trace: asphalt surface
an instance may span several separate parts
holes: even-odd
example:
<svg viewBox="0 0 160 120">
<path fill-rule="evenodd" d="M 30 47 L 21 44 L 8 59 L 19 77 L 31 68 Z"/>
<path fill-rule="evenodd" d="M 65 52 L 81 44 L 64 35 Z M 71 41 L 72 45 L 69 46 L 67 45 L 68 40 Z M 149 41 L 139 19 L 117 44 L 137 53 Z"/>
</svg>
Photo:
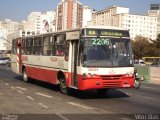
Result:
<svg viewBox="0 0 160 120">
<path fill-rule="evenodd" d="M 4 65 L 0 65 L 0 110 L 1 116 L 0 114 L 0 119 L 5 120 L 8 118 L 8 120 L 68 120 L 114 120 L 121 119 L 119 120 L 141 119 L 145 118 L 146 119 L 153 119 L 157 120 L 160 119 L 160 86 L 158 85 L 143 83 L 140 89 L 112 89 L 108 91 L 105 95 L 99 95 L 95 90 L 83 92 L 81 92 L 74 90 L 70 96 L 61 94 L 58 87 L 51 84 L 46 83 L 34 80 L 28 83 L 22 82 L 22 76 L 16 74 L 12 72 L 9 68 Z"/>
</svg>

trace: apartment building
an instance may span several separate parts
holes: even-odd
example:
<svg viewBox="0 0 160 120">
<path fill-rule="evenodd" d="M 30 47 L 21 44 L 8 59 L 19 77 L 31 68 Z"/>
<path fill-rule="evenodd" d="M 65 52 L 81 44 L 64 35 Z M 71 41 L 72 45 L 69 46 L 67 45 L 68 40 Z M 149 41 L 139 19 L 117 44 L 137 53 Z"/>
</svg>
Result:
<svg viewBox="0 0 160 120">
<path fill-rule="evenodd" d="M 88 6 L 83 6 L 83 15 L 82 26 L 84 27 L 89 25 L 92 20 L 92 12 L 93 14 L 94 10 Z"/>
<path fill-rule="evenodd" d="M 77 0 L 63 0 L 57 5 L 57 9 L 56 11 L 57 15 L 56 22 L 56 29 L 57 31 L 61 30 L 65 30 L 79 27 L 82 27 L 83 13 L 83 5 Z"/>
<path fill-rule="evenodd" d="M 156 39 L 157 35 L 157 17 L 152 16 L 138 15 L 129 14 L 129 8 L 114 6 L 112 6 L 104 10 L 93 13 L 93 18 L 92 25 L 110 26 L 114 26 L 119 27 L 130 30 L 130 34 L 132 39 L 134 39 L 137 35 L 141 35 L 141 36 L 150 38 L 154 40 Z"/>
<path fill-rule="evenodd" d="M 157 19 L 156 17 L 146 16 L 139 15 L 127 14 L 119 14 L 114 17 L 116 18 L 113 25 L 123 28 L 130 30 L 130 34 L 131 38 L 133 38 L 134 39 L 137 35 L 145 37 L 150 38 L 153 40 L 155 40 L 157 36 Z"/>
<path fill-rule="evenodd" d="M 29 29 L 35 31 L 38 35 L 40 33 L 41 29 L 41 12 L 37 12 L 33 11 L 35 12 L 31 12 L 28 17 L 27 20 L 26 24 L 26 28 L 24 29 Z"/>
<path fill-rule="evenodd" d="M 39 12 L 36 12 L 34 11 L 30 13 L 27 19 L 26 23 L 24 23 L 24 30 L 30 30 L 35 31 L 35 34 L 37 34 L 51 32 L 55 31 L 55 24 L 56 12 L 54 11 L 48 11 L 43 13 Z"/>
<path fill-rule="evenodd" d="M 128 13 L 127 14 L 129 13 L 129 8 L 122 7 L 112 6 L 108 8 L 107 9 L 95 12 L 92 14 L 92 25 L 96 25 L 96 26 L 100 25 L 104 26 L 102 25 L 107 26 L 112 26 L 114 23 L 114 16 L 118 14 Z"/>
<path fill-rule="evenodd" d="M 5 19 L 4 21 L 0 21 L 0 49 L 5 50 L 3 51 L 7 50 L 8 46 L 11 46 L 11 40 L 10 38 L 9 40 L 7 35 L 14 32 L 15 31 L 20 30 L 18 29 L 22 29 L 19 27 L 21 27 L 19 23 L 11 20 L 9 19 Z"/>
<path fill-rule="evenodd" d="M 0 26 L 0 51 L 2 51 L 6 50 L 6 41 L 7 43 L 6 38 L 6 33 L 7 33 L 6 29 Z"/>
<path fill-rule="evenodd" d="M 6 29 L 7 30 L 7 34 L 11 33 L 21 28 L 20 27 L 19 25 L 21 25 L 17 22 L 13 21 L 9 19 L 5 19 L 4 21 L 0 21 L 0 26 Z"/>
<path fill-rule="evenodd" d="M 160 4 L 151 4 L 150 6 L 150 10 L 148 12 L 149 17 L 150 16 L 157 17 L 157 34 L 160 34 Z"/>
</svg>

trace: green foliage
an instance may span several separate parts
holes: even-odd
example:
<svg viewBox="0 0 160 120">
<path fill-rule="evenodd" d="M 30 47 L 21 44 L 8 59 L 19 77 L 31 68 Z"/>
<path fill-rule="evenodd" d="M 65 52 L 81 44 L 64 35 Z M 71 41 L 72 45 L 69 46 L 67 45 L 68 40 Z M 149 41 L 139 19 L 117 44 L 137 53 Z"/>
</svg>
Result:
<svg viewBox="0 0 160 120">
<path fill-rule="evenodd" d="M 134 41 L 132 39 L 132 43 L 131 41 L 134 57 L 134 59 L 141 59 L 143 57 L 148 56 L 152 57 L 156 56 L 160 56 L 160 33 L 157 37 L 156 41 L 151 40 L 147 38 L 141 36 L 137 36 Z"/>
</svg>

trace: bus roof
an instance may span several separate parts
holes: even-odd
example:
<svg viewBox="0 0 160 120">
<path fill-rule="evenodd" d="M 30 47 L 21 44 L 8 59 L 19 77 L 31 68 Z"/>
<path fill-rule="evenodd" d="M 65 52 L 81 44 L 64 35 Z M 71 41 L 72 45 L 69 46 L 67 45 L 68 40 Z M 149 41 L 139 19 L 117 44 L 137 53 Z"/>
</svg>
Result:
<svg viewBox="0 0 160 120">
<path fill-rule="evenodd" d="M 85 27 L 70 29 L 68 30 L 56 31 L 48 33 L 44 33 L 33 35 L 26 36 L 20 37 L 17 38 L 27 38 L 41 36 L 45 36 L 51 34 L 62 33 L 67 32 L 80 31 L 83 29 L 87 28 L 90 29 L 88 28 L 93 29 L 107 29 L 120 30 L 129 31 L 127 29 L 119 28 L 121 27 L 107 26 L 85 26 Z M 16 37 L 15 39 L 17 39 Z"/>
<path fill-rule="evenodd" d="M 86 28 L 101 29 L 109 29 L 120 30 L 124 30 L 128 31 L 128 29 L 120 28 L 121 27 L 109 26 L 86 26 L 81 29 Z"/>
</svg>

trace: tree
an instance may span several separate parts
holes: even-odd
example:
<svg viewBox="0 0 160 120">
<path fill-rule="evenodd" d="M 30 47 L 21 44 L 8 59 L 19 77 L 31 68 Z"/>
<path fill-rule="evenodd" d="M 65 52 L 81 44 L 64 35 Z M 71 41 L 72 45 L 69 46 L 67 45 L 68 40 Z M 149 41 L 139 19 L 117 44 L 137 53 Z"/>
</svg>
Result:
<svg viewBox="0 0 160 120">
<path fill-rule="evenodd" d="M 159 50 L 160 48 L 160 34 L 158 34 L 156 41 L 156 46 Z"/>
<path fill-rule="evenodd" d="M 132 41 L 131 44 L 132 42 L 132 46 L 134 57 L 134 59 L 141 59 L 141 58 L 146 56 L 151 57 L 160 56 L 160 34 L 158 35 L 156 40 L 151 40 L 148 38 L 146 38 L 141 36 L 137 36 L 136 35 L 135 40 Z"/>
<path fill-rule="evenodd" d="M 148 39 L 149 38 L 147 38 L 140 36 L 136 36 L 134 41 L 132 41 L 132 45 L 134 57 L 136 59 L 140 59 L 145 56 L 149 56 L 147 55 L 151 56 L 149 54 L 150 52 L 150 48 L 149 50 L 150 46 L 152 49 L 153 45 L 152 47 L 151 44 Z"/>
<path fill-rule="evenodd" d="M 158 34 L 157 37 L 158 38 L 154 41 L 152 40 L 154 47 L 155 45 L 156 51 L 155 49 L 156 53 L 156 56 L 160 56 L 160 34 Z"/>
</svg>

